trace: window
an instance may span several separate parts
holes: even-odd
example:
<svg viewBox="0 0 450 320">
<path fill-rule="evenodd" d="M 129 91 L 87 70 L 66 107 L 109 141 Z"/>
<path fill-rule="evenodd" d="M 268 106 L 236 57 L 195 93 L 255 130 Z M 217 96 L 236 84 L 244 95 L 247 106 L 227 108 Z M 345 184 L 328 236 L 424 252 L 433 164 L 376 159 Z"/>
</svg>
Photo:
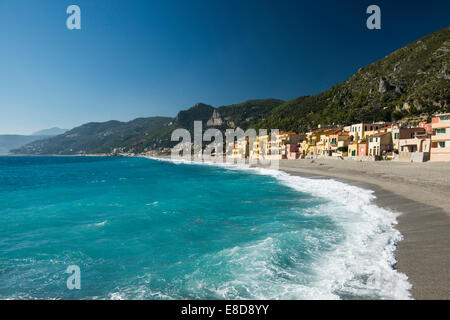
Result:
<svg viewBox="0 0 450 320">
<path fill-rule="evenodd" d="M 437 143 L 439 144 L 439 148 L 445 148 L 445 142 L 444 141 Z"/>
<path fill-rule="evenodd" d="M 395 133 L 394 138 L 395 139 L 399 139 L 399 133 Z"/>
</svg>

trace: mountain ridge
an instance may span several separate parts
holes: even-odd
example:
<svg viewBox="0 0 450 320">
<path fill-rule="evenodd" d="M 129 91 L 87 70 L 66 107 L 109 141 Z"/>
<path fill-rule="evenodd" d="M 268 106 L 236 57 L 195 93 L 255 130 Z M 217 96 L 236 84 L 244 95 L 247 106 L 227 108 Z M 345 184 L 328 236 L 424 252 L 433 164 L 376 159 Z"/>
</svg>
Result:
<svg viewBox="0 0 450 320">
<path fill-rule="evenodd" d="M 65 133 L 66 132 L 70 130 L 68 129 L 62 129 L 58 127 L 53 127 L 51 128 L 40 130 L 31 134 L 33 136 L 54 136 Z"/>
<path fill-rule="evenodd" d="M 385 57 L 367 66 L 361 68 L 348 79 L 317 95 L 295 98 L 273 110 L 268 119 L 257 124 L 257 127 L 276 128 L 287 130 L 305 131 L 321 125 L 343 125 L 357 122 L 390 121 L 402 120 L 406 123 L 414 124 L 421 120 L 428 120 L 434 112 L 450 112 L 450 27 L 446 27 L 398 49 Z"/>
</svg>

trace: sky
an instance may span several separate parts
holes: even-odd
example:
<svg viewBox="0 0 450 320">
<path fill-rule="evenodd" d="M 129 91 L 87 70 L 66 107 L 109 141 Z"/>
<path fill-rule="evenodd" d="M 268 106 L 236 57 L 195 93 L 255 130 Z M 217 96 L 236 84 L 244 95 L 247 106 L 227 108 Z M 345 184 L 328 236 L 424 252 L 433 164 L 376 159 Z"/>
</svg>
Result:
<svg viewBox="0 0 450 320">
<path fill-rule="evenodd" d="M 138 117 L 161 116 L 173 116 L 199 102 L 219 106 L 242 102 L 249 99 L 276 98 L 287 100 L 304 95 L 317 94 L 346 79 L 360 68 L 378 60 L 399 48 L 437 30 L 450 26 L 450 0 L 409 1 L 319 0 L 312 1 L 218 0 L 145 0 L 0 0 L 0 134 L 28 134 L 49 127 L 72 128 L 87 122 L 114 120 L 128 121 Z M 74 4 L 81 8 L 81 30 L 70 30 L 66 27 L 67 7 Z M 381 8 L 381 30 L 368 30 L 366 8 L 374 3 Z"/>
</svg>

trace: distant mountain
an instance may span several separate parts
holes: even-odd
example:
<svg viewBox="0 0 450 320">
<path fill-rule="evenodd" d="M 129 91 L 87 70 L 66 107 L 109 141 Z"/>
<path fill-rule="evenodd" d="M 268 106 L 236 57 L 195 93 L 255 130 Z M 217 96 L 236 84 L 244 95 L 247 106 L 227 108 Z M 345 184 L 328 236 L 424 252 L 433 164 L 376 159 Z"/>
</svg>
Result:
<svg viewBox="0 0 450 320">
<path fill-rule="evenodd" d="M 62 134 L 70 130 L 68 129 L 63 129 L 56 127 L 52 127 L 54 128 L 45 129 L 38 131 L 32 134 L 34 136 L 54 136 Z"/>
<path fill-rule="evenodd" d="M 0 135 L 0 155 L 4 155 L 9 153 L 12 149 L 16 149 L 21 147 L 29 143 L 39 140 L 48 138 L 48 136 L 36 136 L 16 135 Z"/>
<path fill-rule="evenodd" d="M 240 126 L 245 129 L 265 116 L 270 111 L 285 101 L 275 99 L 264 99 L 247 101 L 240 104 L 216 108 L 200 102 L 187 110 L 179 112 L 175 118 L 161 117 L 139 118 L 129 122 L 110 121 L 101 123 L 89 123 L 73 129 L 55 137 L 50 138 L 44 141 L 37 141 L 12 151 L 19 154 L 83 154 L 110 153 L 116 149 L 128 152 L 138 152 L 165 147 L 171 147 L 177 143 L 171 141 L 171 133 L 178 128 L 185 128 L 193 133 L 194 121 L 202 121 L 204 130 L 213 126 L 219 129 L 224 129 L 230 126 Z M 207 123 L 216 115 L 216 122 Z"/>
<path fill-rule="evenodd" d="M 266 128 L 278 128 L 282 130 L 291 130 L 303 132 L 320 124 L 349 124 L 358 122 L 387 121 L 401 121 L 406 123 L 415 124 L 419 121 L 429 119 L 434 112 L 450 112 L 450 26 L 431 34 L 396 51 L 381 60 L 362 68 L 347 80 L 318 95 L 296 98 L 281 105 L 272 111 L 268 118 L 258 123 L 257 127 Z"/>
<path fill-rule="evenodd" d="M 153 117 L 151 118 L 139 118 L 129 122 L 111 121 L 100 123 L 88 123 L 68 131 L 60 135 L 49 138 L 45 140 L 33 142 L 19 149 L 13 150 L 14 153 L 25 154 L 74 154 L 97 153 L 106 153 L 110 152 L 115 148 L 122 148 L 129 150 L 148 144 L 152 141 L 158 141 L 161 128 L 167 125 L 173 119 L 164 117 Z"/>
</svg>

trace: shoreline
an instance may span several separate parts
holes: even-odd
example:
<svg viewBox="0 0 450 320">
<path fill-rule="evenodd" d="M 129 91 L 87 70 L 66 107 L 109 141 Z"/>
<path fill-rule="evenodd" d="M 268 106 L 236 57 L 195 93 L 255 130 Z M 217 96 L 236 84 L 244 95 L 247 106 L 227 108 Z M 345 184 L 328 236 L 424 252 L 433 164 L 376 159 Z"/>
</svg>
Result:
<svg viewBox="0 0 450 320">
<path fill-rule="evenodd" d="M 436 195 L 434 189 L 427 191 L 428 185 L 407 183 L 407 181 L 400 182 L 393 179 L 388 183 L 383 175 L 378 173 L 378 177 L 366 173 L 372 170 L 360 171 L 354 168 L 361 164 L 357 162 L 343 165 L 343 160 L 316 160 L 312 163 L 308 160 L 285 161 L 281 160 L 279 170 L 307 178 L 324 178 L 337 180 L 341 182 L 374 191 L 376 197 L 375 204 L 383 208 L 389 209 L 400 213 L 396 227 L 403 236 L 403 240 L 399 242 L 394 253 L 397 261 L 396 267 L 398 271 L 407 275 L 409 281 L 412 285 L 411 294 L 414 299 L 450 299 L 450 200 L 445 190 Z M 448 168 L 448 172 L 442 172 L 445 182 L 450 174 L 450 163 L 431 166 L 443 166 Z M 436 196 L 442 199 L 440 206 L 430 204 Z M 414 171 L 416 166 L 412 166 L 407 169 Z M 387 164 L 383 166 L 390 167 L 391 163 Z M 450 189 L 448 182 L 446 188 Z"/>
<path fill-rule="evenodd" d="M 374 203 L 378 206 L 398 213 L 396 229 L 402 234 L 403 238 L 396 246 L 394 253 L 397 262 L 395 266 L 396 270 L 406 275 L 413 288 L 409 291 L 413 299 L 426 300 L 433 299 L 446 300 L 450 299 L 450 200 L 448 196 L 450 192 L 450 163 L 357 162 L 334 159 L 303 160 L 281 160 L 279 170 L 289 174 L 314 179 L 332 179 L 364 189 L 374 191 L 375 198 Z M 158 157 L 145 157 L 152 159 L 170 159 L 170 157 L 160 156 Z M 438 206 L 434 205 L 434 201 L 440 201 Z M 428 179 L 436 179 L 434 184 Z M 254 167 L 265 167 L 259 164 Z"/>
</svg>

